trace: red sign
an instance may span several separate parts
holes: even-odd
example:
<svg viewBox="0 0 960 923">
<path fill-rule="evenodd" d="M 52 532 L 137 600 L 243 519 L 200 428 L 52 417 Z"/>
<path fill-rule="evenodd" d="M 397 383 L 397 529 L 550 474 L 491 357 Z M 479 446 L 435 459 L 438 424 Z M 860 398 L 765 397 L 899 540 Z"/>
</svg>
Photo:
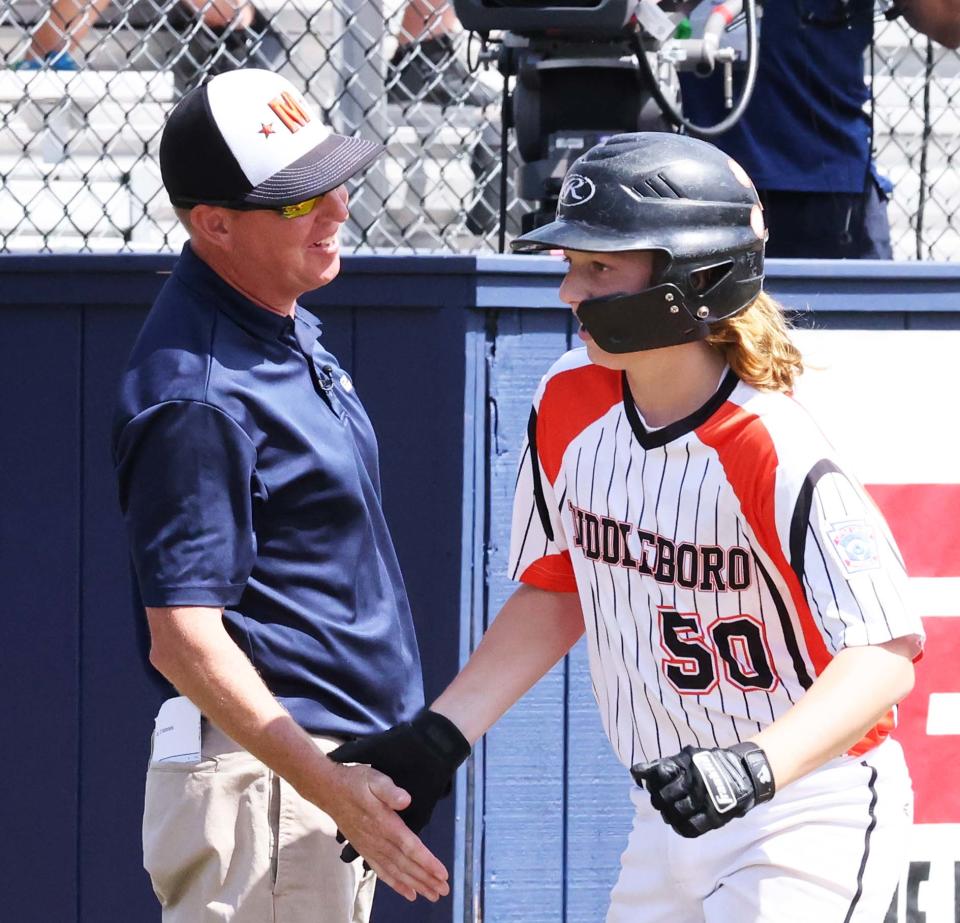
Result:
<svg viewBox="0 0 960 923">
<path fill-rule="evenodd" d="M 960 694 L 960 617 L 960 600 L 949 601 L 947 614 L 932 617 L 922 611 L 927 638 L 924 656 L 917 664 L 915 689 L 900 706 L 898 727 L 893 735 L 904 748 L 916 795 L 915 823 L 960 823 L 960 786 L 953 784 L 954 770 L 960 763 L 960 735 L 953 733 L 929 733 L 928 721 L 932 697 L 944 694 Z M 871 485 L 869 490 L 884 514 L 906 561 L 908 573 L 914 578 L 948 578 L 960 575 L 960 485 Z"/>
</svg>

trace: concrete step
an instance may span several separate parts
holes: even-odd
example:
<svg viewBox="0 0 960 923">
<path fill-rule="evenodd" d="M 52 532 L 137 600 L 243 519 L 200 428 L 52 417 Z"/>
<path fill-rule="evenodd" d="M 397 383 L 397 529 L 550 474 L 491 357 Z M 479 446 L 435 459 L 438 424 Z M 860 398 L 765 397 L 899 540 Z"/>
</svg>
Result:
<svg viewBox="0 0 960 923">
<path fill-rule="evenodd" d="M 106 103 L 121 107 L 127 112 L 147 100 L 154 103 L 169 104 L 174 98 L 173 74 L 157 71 L 116 71 L 84 69 L 76 72 L 0 70 L 0 106 L 21 103 L 28 100 L 37 105 L 60 102 L 67 97 L 79 111 L 88 112 Z"/>
<path fill-rule="evenodd" d="M 24 237 L 46 236 L 60 240 L 64 237 L 74 236 L 120 240 L 130 236 L 136 208 L 127 190 L 111 182 L 64 180 L 51 182 L 18 180 L 5 184 L 0 191 L 0 234 L 7 236 L 9 245 L 13 246 Z"/>
<path fill-rule="evenodd" d="M 39 165 L 35 158 L 0 156 L 0 173 L 4 178 L 0 193 L 0 236 L 15 231 L 21 248 L 26 248 L 24 235 L 29 231 L 49 235 L 49 246 L 67 250 L 78 233 L 128 242 L 158 242 L 179 228 L 163 187 L 154 161 L 144 158 L 118 157 L 112 160 L 88 154 L 71 157 L 56 165 Z M 464 206 L 476 195 L 477 185 L 468 164 L 455 161 L 446 164 L 422 159 L 412 171 L 395 159 L 385 158 L 380 187 L 362 185 L 356 192 L 351 206 L 362 226 L 354 225 L 347 237 L 358 241 L 364 234 L 372 246 L 441 246 L 441 240 L 462 239 Z"/>
</svg>

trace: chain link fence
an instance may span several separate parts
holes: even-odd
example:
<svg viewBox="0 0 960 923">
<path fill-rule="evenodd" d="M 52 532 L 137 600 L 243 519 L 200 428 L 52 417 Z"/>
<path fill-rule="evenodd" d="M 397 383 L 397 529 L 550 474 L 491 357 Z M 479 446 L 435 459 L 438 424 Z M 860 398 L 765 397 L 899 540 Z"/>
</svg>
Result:
<svg viewBox="0 0 960 923">
<path fill-rule="evenodd" d="M 874 145 L 878 167 L 895 185 L 889 208 L 894 253 L 896 258 L 950 260 L 960 258 L 960 223 L 956 218 L 960 205 L 960 119 L 957 112 L 960 101 L 960 53 L 945 49 L 897 21 L 878 26 L 868 74 L 872 71 L 874 110 Z"/>
<path fill-rule="evenodd" d="M 0 0 L 0 251 L 149 251 L 178 249 L 184 238 L 161 185 L 156 155 L 163 118 L 182 93 L 209 74 L 243 65 L 277 69 L 305 91 L 337 131 L 382 139 L 388 150 L 351 196 L 351 222 L 344 241 L 346 249 L 483 251 L 497 249 L 501 183 L 500 97 L 503 79 L 493 68 L 475 70 L 467 63 L 477 52 L 443 0 L 254 0 L 151 0 Z M 960 55 L 940 48 L 898 22 L 878 22 L 871 70 L 875 96 L 874 142 L 879 166 L 896 184 L 890 211 L 896 257 L 952 259 L 957 251 L 960 182 L 954 161 L 960 151 L 956 97 L 960 83 Z M 527 204 L 516 198 L 510 167 L 506 186 L 509 235 L 516 233 Z"/>
</svg>

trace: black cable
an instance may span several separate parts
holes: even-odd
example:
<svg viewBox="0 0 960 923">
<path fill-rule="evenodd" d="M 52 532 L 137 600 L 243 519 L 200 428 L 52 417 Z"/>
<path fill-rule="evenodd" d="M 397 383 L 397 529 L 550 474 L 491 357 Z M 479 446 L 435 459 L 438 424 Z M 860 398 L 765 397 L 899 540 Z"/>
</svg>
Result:
<svg viewBox="0 0 960 923">
<path fill-rule="evenodd" d="M 713 126 L 699 126 L 691 122 L 665 97 L 644 50 L 638 38 L 635 51 L 641 68 L 649 83 L 652 95 L 665 116 L 675 125 L 684 129 L 692 136 L 700 138 L 712 138 L 720 135 L 733 127 L 743 114 L 752 96 L 756 80 L 759 54 L 759 45 L 757 33 L 756 0 L 744 0 L 744 5 L 747 34 L 747 55 L 748 61 L 746 77 L 736 105 L 726 117 Z"/>
<path fill-rule="evenodd" d="M 506 244 L 507 204 L 508 185 L 507 181 L 508 161 L 508 130 L 511 120 L 509 116 L 509 76 L 504 72 L 501 106 L 500 166 L 500 191 L 499 214 L 498 249 L 500 253 L 504 253 Z"/>
<path fill-rule="evenodd" d="M 927 196 L 927 177 L 929 141 L 932 133 L 930 87 L 933 71 L 933 45 L 931 39 L 927 37 L 926 46 L 925 78 L 923 96 L 923 112 L 924 118 L 920 160 L 919 175 L 920 184 L 916 223 L 916 258 L 922 261 L 924 215 Z"/>
<path fill-rule="evenodd" d="M 862 239 L 865 234 L 866 216 L 869 200 L 870 187 L 873 180 L 873 166 L 875 159 L 874 147 L 875 143 L 876 103 L 875 62 L 876 37 L 875 32 L 875 26 L 871 23 L 870 48 L 870 112 L 867 154 L 864 177 L 861 193 L 861 212 L 858 233 Z M 849 224 L 852 216 L 848 212 L 847 227 L 841 235 L 841 241 L 845 233 L 847 237 L 846 243 L 850 242 Z"/>
</svg>

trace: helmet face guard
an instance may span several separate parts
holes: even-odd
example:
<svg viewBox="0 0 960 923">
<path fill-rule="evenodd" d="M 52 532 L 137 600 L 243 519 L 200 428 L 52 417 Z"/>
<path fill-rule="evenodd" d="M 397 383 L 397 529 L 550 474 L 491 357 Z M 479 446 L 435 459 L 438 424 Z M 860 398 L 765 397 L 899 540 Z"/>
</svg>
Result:
<svg viewBox="0 0 960 923">
<path fill-rule="evenodd" d="M 621 294 L 585 300 L 578 307 L 577 318 L 599 347 L 606 352 L 616 354 L 663 348 L 703 339 L 709 331 L 709 325 L 694 318 L 684 304 L 682 292 L 673 284 L 665 283 L 634 294 Z"/>
<path fill-rule="evenodd" d="M 665 267 L 656 274 L 653 285 L 643 291 L 585 300 L 578 308 L 578 318 L 600 348 L 614 354 L 667 347 L 706 338 L 713 323 L 738 313 L 750 304 L 762 289 L 765 232 L 759 199 L 750 179 L 738 164 L 714 146 L 690 137 L 654 132 L 614 135 L 575 161 L 563 182 L 555 221 L 514 240 L 511 247 L 519 252 L 559 248 L 598 252 L 653 250 L 666 253 Z"/>
</svg>

